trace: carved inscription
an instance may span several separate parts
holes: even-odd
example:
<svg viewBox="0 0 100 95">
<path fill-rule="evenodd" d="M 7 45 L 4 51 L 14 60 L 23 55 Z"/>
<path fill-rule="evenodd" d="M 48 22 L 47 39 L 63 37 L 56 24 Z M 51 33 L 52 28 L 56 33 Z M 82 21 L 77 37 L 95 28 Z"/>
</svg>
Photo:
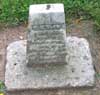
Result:
<svg viewBox="0 0 100 95">
<path fill-rule="evenodd" d="M 65 24 L 60 24 L 54 25 L 56 24 L 50 24 L 52 25 L 46 24 L 48 25 L 32 25 L 32 30 L 44 30 L 57 29 L 64 29 L 65 28 Z"/>
<path fill-rule="evenodd" d="M 31 62 L 34 63 L 38 63 L 36 64 L 41 63 L 60 63 L 65 62 L 66 51 L 64 37 L 64 31 L 56 30 L 48 30 L 40 31 L 42 30 L 34 31 L 34 30 L 30 32 L 29 35 L 30 39 L 29 37 L 28 44 L 29 44 L 28 47 L 28 54 L 29 52 L 28 57 L 30 62 L 31 60 L 30 64 Z"/>
</svg>

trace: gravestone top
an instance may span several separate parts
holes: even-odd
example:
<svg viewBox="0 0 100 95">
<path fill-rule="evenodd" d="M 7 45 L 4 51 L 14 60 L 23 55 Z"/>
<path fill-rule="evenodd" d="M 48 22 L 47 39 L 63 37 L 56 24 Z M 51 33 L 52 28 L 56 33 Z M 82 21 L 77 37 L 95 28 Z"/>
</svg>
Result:
<svg viewBox="0 0 100 95">
<path fill-rule="evenodd" d="M 40 13 L 44 13 L 57 12 L 64 12 L 64 8 L 63 4 L 59 4 L 61 3 L 57 4 L 42 4 L 30 5 L 30 9 L 29 14 Z"/>
<path fill-rule="evenodd" d="M 65 24 L 65 21 L 64 8 L 63 4 L 38 4 L 34 5 L 31 5 L 29 9 L 29 24 L 32 24 L 34 21 L 34 25 L 49 24 Z"/>
<path fill-rule="evenodd" d="M 37 64 L 51 63 L 54 64 L 62 64 L 66 63 L 66 42 L 65 44 L 66 32 L 65 22 L 64 9 L 63 4 L 41 4 L 37 5 L 32 5 L 30 6 L 29 17 L 29 30 L 27 38 L 27 50 L 28 60 L 28 64 L 32 65 L 36 63 Z"/>
</svg>

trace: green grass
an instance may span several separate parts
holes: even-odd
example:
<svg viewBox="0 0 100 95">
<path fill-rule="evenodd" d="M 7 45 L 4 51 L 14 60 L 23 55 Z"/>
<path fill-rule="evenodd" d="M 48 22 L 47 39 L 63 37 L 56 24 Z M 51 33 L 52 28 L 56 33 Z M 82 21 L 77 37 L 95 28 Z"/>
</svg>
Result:
<svg viewBox="0 0 100 95">
<path fill-rule="evenodd" d="M 69 19 L 74 17 L 75 18 L 90 19 L 92 19 L 94 21 L 95 25 L 99 27 L 100 29 L 100 0 L 0 0 L 0 22 L 3 22 L 7 24 L 7 23 L 10 24 L 16 25 L 24 22 L 24 23 L 28 21 L 28 16 L 29 6 L 30 4 L 51 3 L 63 3 L 65 8 L 66 20 L 67 21 L 69 21 Z"/>
<path fill-rule="evenodd" d="M 4 93 L 5 91 L 5 86 L 3 82 L 1 80 L 0 83 L 0 93 Z"/>
</svg>

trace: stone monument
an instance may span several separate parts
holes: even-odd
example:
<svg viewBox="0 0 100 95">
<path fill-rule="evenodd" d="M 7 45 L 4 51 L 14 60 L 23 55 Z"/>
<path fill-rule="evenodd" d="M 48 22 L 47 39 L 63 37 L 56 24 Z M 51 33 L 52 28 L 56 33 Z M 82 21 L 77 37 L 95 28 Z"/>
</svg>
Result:
<svg viewBox="0 0 100 95">
<path fill-rule="evenodd" d="M 54 88 L 61 87 L 59 88 L 65 87 L 69 88 L 70 87 L 81 87 L 94 86 L 95 80 L 95 73 L 92 62 L 92 58 L 88 42 L 86 39 L 82 38 L 75 37 L 69 36 L 66 37 L 66 32 L 64 10 L 63 4 L 40 4 L 38 5 L 31 5 L 29 11 L 29 25 L 27 35 L 27 40 L 22 40 L 14 42 L 8 45 L 7 49 L 7 53 L 6 62 L 7 62 L 5 70 L 5 84 L 7 88 L 7 90 L 14 90 L 33 89 L 37 89 Z"/>
</svg>

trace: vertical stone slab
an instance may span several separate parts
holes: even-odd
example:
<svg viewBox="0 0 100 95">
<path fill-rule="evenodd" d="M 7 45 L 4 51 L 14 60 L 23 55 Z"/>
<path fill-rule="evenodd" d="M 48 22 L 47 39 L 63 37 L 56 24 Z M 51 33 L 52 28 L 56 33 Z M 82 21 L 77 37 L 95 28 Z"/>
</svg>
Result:
<svg viewBox="0 0 100 95">
<path fill-rule="evenodd" d="M 29 30 L 27 38 L 27 51 L 28 65 L 33 66 L 31 65 L 38 64 L 61 64 L 66 63 L 66 43 L 65 45 L 66 31 L 65 22 L 64 9 L 63 4 L 42 4 L 38 5 L 31 5 L 29 11 Z"/>
</svg>

